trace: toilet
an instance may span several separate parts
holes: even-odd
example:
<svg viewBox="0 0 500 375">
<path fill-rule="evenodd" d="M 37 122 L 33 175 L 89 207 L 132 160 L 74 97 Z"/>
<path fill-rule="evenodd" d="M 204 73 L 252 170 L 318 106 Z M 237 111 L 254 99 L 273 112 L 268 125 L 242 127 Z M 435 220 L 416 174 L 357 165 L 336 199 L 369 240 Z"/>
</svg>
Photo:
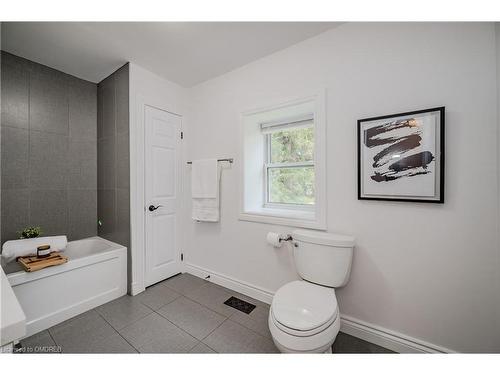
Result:
<svg viewBox="0 0 500 375">
<path fill-rule="evenodd" d="M 273 297 L 268 320 L 269 327 L 274 343 L 281 352 L 288 353 L 318 353 L 331 352 L 331 348 L 340 328 L 340 315 L 335 292 L 335 288 L 342 287 L 347 283 L 350 273 L 354 243 L 353 237 L 309 230 L 297 230 L 292 233 L 293 253 L 297 270 L 302 280 L 293 281 L 282 286 Z"/>
</svg>

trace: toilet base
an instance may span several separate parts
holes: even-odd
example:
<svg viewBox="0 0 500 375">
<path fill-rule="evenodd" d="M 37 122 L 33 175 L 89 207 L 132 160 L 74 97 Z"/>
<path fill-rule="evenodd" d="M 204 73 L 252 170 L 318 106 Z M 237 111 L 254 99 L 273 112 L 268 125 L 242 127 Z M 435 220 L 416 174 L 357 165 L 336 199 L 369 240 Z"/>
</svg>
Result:
<svg viewBox="0 0 500 375">
<path fill-rule="evenodd" d="M 338 315 L 334 322 L 326 328 L 322 331 L 312 336 L 295 336 L 282 331 L 275 325 L 271 314 L 270 312 L 268 322 L 270 331 L 274 342 L 277 348 L 283 353 L 332 353 L 332 346 L 340 329 L 340 319 Z"/>
<path fill-rule="evenodd" d="M 274 341 L 275 345 L 281 353 L 294 354 L 292 353 L 299 354 L 306 354 L 311 353 L 311 354 L 315 353 L 320 354 L 333 354 L 333 352 L 332 348 L 333 342 L 325 348 L 327 349 L 319 349 L 307 351 L 298 351 L 290 350 L 289 348 L 285 347 L 278 342 L 273 338 L 273 343 Z"/>
</svg>

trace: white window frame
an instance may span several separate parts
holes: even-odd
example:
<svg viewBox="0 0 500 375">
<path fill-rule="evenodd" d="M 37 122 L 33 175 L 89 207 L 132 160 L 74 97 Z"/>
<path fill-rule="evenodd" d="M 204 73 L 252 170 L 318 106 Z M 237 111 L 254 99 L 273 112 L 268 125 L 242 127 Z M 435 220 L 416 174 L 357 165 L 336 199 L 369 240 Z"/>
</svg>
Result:
<svg viewBox="0 0 500 375">
<path fill-rule="evenodd" d="M 297 96 L 293 99 L 242 113 L 240 130 L 241 150 L 239 157 L 242 162 L 240 170 L 240 212 L 238 216 L 238 220 L 323 230 L 327 230 L 326 157 L 326 90 L 311 91 L 310 95 Z M 312 108 L 315 139 L 314 166 L 315 172 L 315 205 L 309 209 L 300 209 L 297 205 L 265 204 L 266 198 L 264 188 L 268 185 L 265 181 L 265 165 L 266 146 L 260 125 L 264 121 L 254 122 L 254 119 L 265 119 L 269 112 L 278 112 L 289 107 L 304 105 Z"/>
<path fill-rule="evenodd" d="M 263 187 L 264 194 L 263 207 L 269 208 L 280 209 L 297 210 L 314 211 L 315 204 L 302 204 L 288 203 L 270 202 L 269 170 L 275 168 L 287 168 L 314 167 L 315 163 L 314 161 L 298 162 L 272 163 L 271 161 L 271 140 L 272 134 L 283 130 L 298 129 L 299 127 L 293 124 L 297 122 L 305 122 L 309 123 L 303 127 L 307 128 L 311 126 L 314 130 L 314 119 L 312 114 L 309 114 L 306 119 L 302 119 L 288 123 L 278 123 L 275 125 L 270 125 L 266 127 L 272 130 L 263 134 L 265 144 L 264 183 L 264 189 Z M 274 131 L 271 129 L 276 128 Z"/>
</svg>

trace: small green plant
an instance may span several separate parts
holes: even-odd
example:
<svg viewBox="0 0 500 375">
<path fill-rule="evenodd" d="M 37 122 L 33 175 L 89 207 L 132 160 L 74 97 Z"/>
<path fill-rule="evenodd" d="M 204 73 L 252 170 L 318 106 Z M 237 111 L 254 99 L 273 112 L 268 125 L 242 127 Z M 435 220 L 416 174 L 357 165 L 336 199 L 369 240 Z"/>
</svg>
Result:
<svg viewBox="0 0 500 375">
<path fill-rule="evenodd" d="M 41 227 L 37 226 L 35 227 L 27 227 L 17 233 L 20 235 L 20 239 L 23 239 L 34 238 L 38 237 L 43 233 Z"/>
</svg>

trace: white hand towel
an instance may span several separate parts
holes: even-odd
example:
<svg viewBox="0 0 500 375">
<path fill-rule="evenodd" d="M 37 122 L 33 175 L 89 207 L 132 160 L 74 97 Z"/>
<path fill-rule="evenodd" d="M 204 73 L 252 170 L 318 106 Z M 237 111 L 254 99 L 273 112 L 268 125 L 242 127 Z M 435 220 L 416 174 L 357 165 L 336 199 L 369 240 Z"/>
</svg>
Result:
<svg viewBox="0 0 500 375">
<path fill-rule="evenodd" d="M 202 160 L 195 160 L 192 164 L 192 181 L 191 179 L 192 195 L 193 198 L 216 198 L 218 194 L 218 163 L 216 159 L 204 159 Z"/>
<path fill-rule="evenodd" d="M 219 198 L 220 170 L 218 163 L 216 159 L 206 159 L 193 161 L 192 176 L 192 219 L 197 221 L 214 222 L 218 222 L 220 217 Z"/>
<path fill-rule="evenodd" d="M 220 217 L 219 208 L 219 198 L 193 198 L 192 203 L 192 219 L 196 221 L 203 222 L 218 222 Z"/>
<path fill-rule="evenodd" d="M 66 236 L 50 236 L 48 237 L 40 237 L 28 239 L 11 240 L 4 243 L 2 247 L 2 258 L 4 258 L 6 262 L 10 262 L 21 256 L 36 255 L 38 247 L 44 245 L 50 245 L 52 251 L 57 251 L 61 252 L 65 250 L 68 242 Z"/>
</svg>

